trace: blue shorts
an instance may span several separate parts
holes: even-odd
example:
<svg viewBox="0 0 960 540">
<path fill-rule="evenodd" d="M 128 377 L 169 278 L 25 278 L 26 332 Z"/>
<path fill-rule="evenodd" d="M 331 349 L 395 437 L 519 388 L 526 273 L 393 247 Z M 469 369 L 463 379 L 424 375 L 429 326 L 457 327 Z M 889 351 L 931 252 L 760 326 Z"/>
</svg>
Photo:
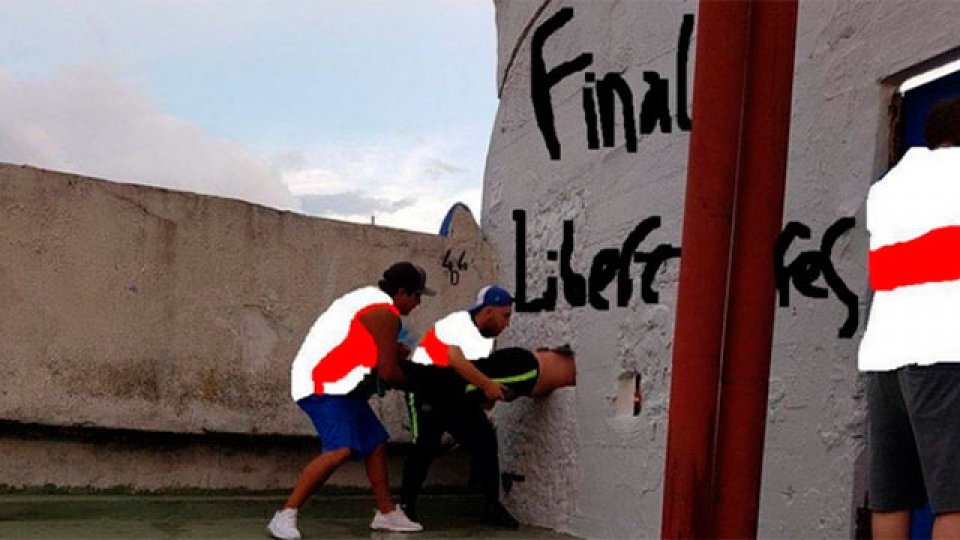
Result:
<svg viewBox="0 0 960 540">
<path fill-rule="evenodd" d="M 371 409 L 365 398 L 357 396 L 329 395 L 312 395 L 296 402 L 312 421 L 321 440 L 320 449 L 322 453 L 349 447 L 351 451 L 351 459 L 365 458 L 379 446 L 388 440 L 388 434 Z"/>
</svg>

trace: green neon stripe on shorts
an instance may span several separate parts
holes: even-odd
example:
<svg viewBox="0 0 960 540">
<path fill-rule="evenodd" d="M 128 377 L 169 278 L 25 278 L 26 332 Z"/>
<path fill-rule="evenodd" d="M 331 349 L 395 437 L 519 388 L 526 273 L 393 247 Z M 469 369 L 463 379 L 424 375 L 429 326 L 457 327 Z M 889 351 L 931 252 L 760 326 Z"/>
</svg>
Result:
<svg viewBox="0 0 960 540">
<path fill-rule="evenodd" d="M 411 427 L 412 441 L 415 443 L 418 437 L 418 422 L 417 413 L 414 401 L 414 393 L 408 393 L 408 410 L 410 417 L 411 423 Z"/>
<path fill-rule="evenodd" d="M 520 382 L 535 378 L 538 374 L 538 370 L 534 369 L 522 374 L 508 377 L 498 378 L 492 378 L 493 381 L 507 384 Z M 465 392 L 469 392 L 478 389 L 474 384 L 467 384 Z"/>
</svg>

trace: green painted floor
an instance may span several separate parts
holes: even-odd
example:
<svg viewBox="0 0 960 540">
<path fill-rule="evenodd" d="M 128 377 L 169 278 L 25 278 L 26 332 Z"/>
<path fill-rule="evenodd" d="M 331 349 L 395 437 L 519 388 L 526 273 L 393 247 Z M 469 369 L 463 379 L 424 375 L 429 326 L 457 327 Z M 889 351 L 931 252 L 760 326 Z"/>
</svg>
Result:
<svg viewBox="0 0 960 540">
<path fill-rule="evenodd" d="M 196 539 L 204 538 L 261 539 L 269 538 L 265 531 L 266 524 L 283 499 L 283 495 L 107 495 L 12 493 L 0 495 L 0 538 L 23 539 Z M 410 534 L 373 532 L 368 527 L 373 515 L 371 496 L 354 494 L 316 495 L 300 512 L 299 526 L 305 540 L 316 538 L 424 539 L 450 538 L 545 539 L 572 538 L 547 530 L 524 526 L 518 531 L 510 531 L 484 526 L 479 513 L 481 498 L 472 495 L 456 494 L 423 495 L 419 514 L 426 531 Z"/>
</svg>

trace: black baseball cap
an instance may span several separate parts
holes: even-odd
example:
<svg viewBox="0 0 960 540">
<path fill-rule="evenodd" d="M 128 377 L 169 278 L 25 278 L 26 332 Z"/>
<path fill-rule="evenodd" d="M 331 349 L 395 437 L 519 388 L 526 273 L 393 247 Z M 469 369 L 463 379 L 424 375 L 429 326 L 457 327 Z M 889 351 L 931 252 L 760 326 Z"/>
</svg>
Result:
<svg viewBox="0 0 960 540">
<path fill-rule="evenodd" d="M 381 285 L 391 286 L 398 289 L 402 288 L 409 294 L 420 294 L 430 296 L 436 295 L 435 291 L 426 287 L 426 272 L 420 267 L 406 261 L 393 264 L 383 274 Z"/>
</svg>

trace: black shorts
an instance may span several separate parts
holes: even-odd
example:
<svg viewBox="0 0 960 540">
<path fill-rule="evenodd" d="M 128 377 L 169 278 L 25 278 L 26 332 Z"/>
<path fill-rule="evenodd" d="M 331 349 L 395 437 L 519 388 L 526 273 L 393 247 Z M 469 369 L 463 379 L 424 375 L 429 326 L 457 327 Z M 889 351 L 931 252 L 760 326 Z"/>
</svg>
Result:
<svg viewBox="0 0 960 540">
<path fill-rule="evenodd" d="M 892 511 L 913 509 L 929 502 L 935 514 L 960 511 L 960 363 L 941 363 L 928 366 L 907 366 L 894 371 L 865 373 L 869 417 L 868 448 L 870 461 L 869 502 L 871 510 Z"/>
</svg>

